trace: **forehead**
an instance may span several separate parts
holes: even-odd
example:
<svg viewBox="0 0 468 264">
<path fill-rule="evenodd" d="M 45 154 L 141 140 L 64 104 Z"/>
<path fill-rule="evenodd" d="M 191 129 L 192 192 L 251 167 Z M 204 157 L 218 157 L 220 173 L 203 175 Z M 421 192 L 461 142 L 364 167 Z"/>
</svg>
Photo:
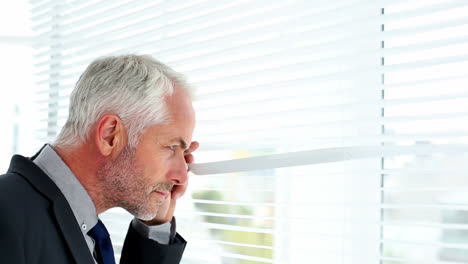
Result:
<svg viewBox="0 0 468 264">
<path fill-rule="evenodd" d="M 172 96 L 166 97 L 166 103 L 169 113 L 170 120 L 164 124 L 160 125 L 160 132 L 162 136 L 166 137 L 166 140 L 181 139 L 187 142 L 191 142 L 192 135 L 195 125 L 195 114 L 190 97 L 186 94 L 179 91 L 175 91 Z"/>
<path fill-rule="evenodd" d="M 165 102 L 168 109 L 169 113 L 171 119 L 169 123 L 181 122 L 194 123 L 195 121 L 195 114 L 192 103 L 191 99 L 188 94 L 181 89 L 176 87 L 173 94 L 165 98 Z"/>
</svg>

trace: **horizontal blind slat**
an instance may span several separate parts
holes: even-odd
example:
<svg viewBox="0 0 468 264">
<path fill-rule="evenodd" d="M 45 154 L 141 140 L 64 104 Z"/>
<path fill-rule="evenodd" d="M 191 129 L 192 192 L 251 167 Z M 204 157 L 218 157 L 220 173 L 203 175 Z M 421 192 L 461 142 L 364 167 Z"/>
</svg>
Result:
<svg viewBox="0 0 468 264">
<path fill-rule="evenodd" d="M 348 136 L 319 136 L 311 138 L 304 136 L 296 136 L 296 139 L 301 141 L 297 143 L 291 143 L 290 140 L 284 138 L 287 134 L 282 133 L 283 137 L 274 136 L 254 142 L 248 140 L 257 135 L 247 134 L 244 136 L 233 136 L 223 137 L 221 134 L 219 139 L 215 140 L 201 136 L 196 137 L 204 144 L 199 148 L 204 151 L 221 150 L 225 150 L 229 149 L 234 150 L 250 150 L 279 148 L 284 147 L 284 143 L 289 143 L 288 147 L 295 149 L 299 148 L 303 150 L 304 144 L 308 144 L 315 145 L 319 144 L 352 146 L 358 144 L 374 145 L 384 143 L 389 145 L 394 144 L 396 145 L 401 144 L 401 141 L 409 141 L 413 142 L 422 141 L 426 141 L 432 139 L 445 139 L 449 138 L 456 139 L 466 139 L 467 131 L 460 131 L 456 132 L 436 133 L 429 133 L 405 134 L 401 133 L 396 135 L 375 135 L 371 134 Z M 240 142 L 226 142 L 226 140 L 236 140 Z M 244 142 L 249 142 L 249 145 L 248 145 Z"/>
<path fill-rule="evenodd" d="M 207 239 L 194 237 L 190 237 L 191 241 L 197 241 L 205 243 L 213 243 L 227 245 L 234 246 L 238 246 L 250 248 L 269 249 L 271 250 L 275 249 L 271 246 L 258 245 L 254 244 L 240 243 L 226 241 L 218 240 Z"/>
<path fill-rule="evenodd" d="M 252 257 L 247 255 L 238 254 L 221 252 L 217 252 L 216 256 L 217 255 L 223 257 L 231 258 L 235 259 L 242 260 L 254 261 L 258 263 L 274 263 L 273 260 L 269 259 L 256 257 Z M 190 248 L 187 253 L 188 253 L 189 258 L 192 258 L 200 260 L 206 261 L 206 259 L 206 257 L 202 257 L 192 256 L 191 257 Z M 209 260 L 207 260 L 207 261 L 211 261 Z M 184 256 L 186 255 L 185 253 Z"/>
<path fill-rule="evenodd" d="M 343 202 L 337 203 L 325 202 L 303 203 L 283 203 L 275 202 L 277 203 L 242 201 L 225 201 L 213 200 L 191 199 L 187 199 L 187 201 L 195 203 L 204 204 L 212 204 L 225 205 L 240 206 L 265 207 L 285 207 L 289 206 L 308 207 L 315 207 L 344 208 L 353 208 L 396 209 L 430 209 L 449 210 L 453 210 L 468 211 L 468 204 L 460 204 L 426 203 L 355 203 L 347 203 Z"/>
<path fill-rule="evenodd" d="M 239 86 L 238 80 L 243 79 L 252 79 L 254 78 L 268 80 L 267 76 L 278 76 L 285 75 L 282 81 L 300 79 L 306 73 L 310 76 L 308 79 L 315 82 L 335 80 L 339 78 L 356 78 L 356 76 L 362 76 L 371 73 L 376 74 L 393 72 L 407 70 L 411 69 L 426 68 L 439 65 L 464 62 L 468 61 L 468 55 L 449 56 L 444 58 L 439 58 L 420 60 L 392 65 L 377 66 L 369 65 L 359 66 L 351 64 L 346 66 L 344 70 L 334 71 L 329 71 L 317 74 L 313 74 L 313 69 L 319 70 L 321 68 L 333 65 L 329 62 L 316 64 L 313 62 L 300 62 L 271 67 L 266 69 L 257 69 L 252 71 L 241 73 L 231 73 L 227 75 L 211 77 L 200 81 L 194 81 L 193 84 L 195 87 L 204 86 L 212 86 L 226 85 L 228 89 L 232 89 L 228 84 Z M 77 78 L 77 73 L 61 75 L 57 74 L 51 78 L 43 79 L 35 83 L 40 86 L 52 82 L 61 82 L 73 78 Z M 284 66 L 288 66 L 288 74 L 284 74 Z M 307 72 L 304 72 L 306 68 Z"/>
<path fill-rule="evenodd" d="M 387 146 L 383 147 L 379 147 L 352 147 L 334 148 L 279 154 L 266 156 L 216 162 L 195 164 L 189 164 L 189 168 L 192 173 L 199 174 L 212 174 L 229 173 L 243 171 L 247 171 L 285 167 L 306 165 L 349 160 L 364 158 L 389 156 L 407 154 L 423 154 L 440 152 L 461 153 L 467 153 L 468 147 L 464 146 L 446 146 L 442 147 L 438 146 Z"/>
<path fill-rule="evenodd" d="M 197 4 L 201 2 L 201 5 L 195 5 L 185 6 L 183 9 L 171 10 L 161 13 L 161 9 L 163 11 L 175 3 L 162 3 L 162 6 L 158 5 L 146 7 L 144 10 L 140 10 L 104 21 L 99 24 L 98 30 L 104 30 L 110 27 L 115 27 L 116 22 L 120 22 L 125 21 L 132 17 L 139 18 L 149 14 L 159 15 L 154 18 L 151 18 L 134 22 L 129 21 L 121 27 L 115 30 L 109 30 L 100 35 L 104 40 L 115 32 L 115 34 L 121 34 L 138 30 L 142 28 L 150 26 L 151 30 L 162 28 L 170 27 L 180 24 L 181 29 L 185 26 L 196 23 L 196 20 L 192 23 L 193 17 L 197 18 L 200 17 L 204 20 L 206 20 L 205 16 L 208 14 L 214 14 L 218 17 L 218 12 L 220 10 L 238 5 L 246 0 L 233 2 L 227 1 L 217 1 L 215 6 L 212 2 L 205 0 L 194 2 Z M 93 32 L 93 29 L 96 29 L 96 25 L 91 25 L 90 27 L 86 27 L 79 30 L 63 36 L 61 43 L 69 48 L 75 44 L 79 44 L 80 41 L 87 41 L 80 38 L 80 33 L 87 33 L 87 35 Z M 75 21 L 71 24 L 66 24 L 62 27 L 64 31 L 70 30 L 84 22 L 88 21 L 90 19 L 86 18 L 80 21 Z M 194 14 L 186 20 L 179 20 L 173 23 L 171 18 L 186 15 L 190 12 Z M 125 10 L 125 4 L 117 8 Z M 114 13 L 114 10 L 106 10 L 106 13 L 110 12 Z M 134 4 L 130 2 L 126 5 L 133 6 Z M 43 36 L 44 37 L 48 37 L 52 32 Z M 251 6 L 254 11 L 256 6 Z M 98 14 L 99 19 L 103 14 Z M 92 41 L 92 36 L 87 39 Z M 257 7 L 261 7 L 263 5 L 257 5 Z"/>
<path fill-rule="evenodd" d="M 340 219 L 335 219 L 325 218 L 321 219 L 316 217 L 289 217 L 267 216 L 247 215 L 231 214 L 217 213 L 201 211 L 177 210 L 176 213 L 180 219 L 186 216 L 191 216 L 195 215 L 204 216 L 210 216 L 226 218 L 252 219 L 257 220 L 268 220 L 277 223 L 295 223 L 299 222 L 313 224 L 321 224 L 326 223 L 337 224 L 346 224 L 366 226 L 378 226 L 383 228 L 388 227 L 419 228 L 429 228 L 445 230 L 468 230 L 468 224 L 440 223 L 413 222 L 393 221 L 388 221 L 386 220 L 374 222 L 368 221 L 361 221 L 344 218 Z"/>
<path fill-rule="evenodd" d="M 94 14 L 95 16 L 94 18 L 91 13 L 91 15 L 85 16 L 85 19 L 78 20 L 75 26 L 79 26 L 80 24 L 79 22 L 83 23 L 87 21 L 92 21 L 100 17 L 101 14 L 107 11 L 106 9 L 102 10 L 102 7 L 109 7 L 113 10 L 119 10 L 114 5 L 122 1 L 114 0 L 105 0 L 103 1 L 97 1 L 93 4 L 88 5 L 84 2 L 82 2 L 82 5 L 77 8 L 65 8 L 64 4 L 60 5 L 56 4 L 61 8 L 60 13 L 65 17 L 69 16 L 73 17 L 79 15 L 87 14 L 91 11 L 99 10 L 100 12 Z M 37 23 L 33 26 L 33 30 L 38 30 L 49 27 L 53 25 L 53 21 L 47 21 L 45 22 Z M 127 7 L 131 7 L 135 3 L 129 2 L 129 3 L 120 5 Z M 32 17 L 33 23 L 42 17 L 36 16 Z M 44 37 L 49 37 L 49 34 L 43 34 Z M 67 27 L 67 23 L 63 23 L 63 26 Z M 75 3 L 80 3 L 79 1 L 75 1 Z M 37 39 L 40 41 L 42 37 Z M 71 27 L 65 28 L 70 29 Z"/>
<path fill-rule="evenodd" d="M 440 248 L 444 248 L 463 249 L 468 249 L 468 245 L 461 243 L 453 243 L 433 242 L 412 241 L 407 240 L 389 239 L 384 239 L 380 241 L 382 242 L 380 243 L 387 244 L 398 244 L 402 245 L 419 246 L 429 247 Z"/>
</svg>

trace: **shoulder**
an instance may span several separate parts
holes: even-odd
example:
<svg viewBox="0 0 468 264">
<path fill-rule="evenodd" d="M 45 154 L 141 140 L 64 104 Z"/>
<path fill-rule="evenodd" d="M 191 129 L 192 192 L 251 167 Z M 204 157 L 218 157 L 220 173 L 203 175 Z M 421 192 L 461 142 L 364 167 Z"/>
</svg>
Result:
<svg viewBox="0 0 468 264">
<path fill-rule="evenodd" d="M 30 213 L 49 205 L 49 201 L 43 196 L 21 175 L 14 173 L 8 173 L 0 176 L 0 213 L 3 215 L 12 215 L 23 214 L 26 212 Z"/>
<path fill-rule="evenodd" d="M 27 182 L 25 178 L 18 174 L 14 173 L 8 173 L 0 176 L 0 202 L 2 202 L 6 199 L 7 200 L 12 200 L 9 198 L 18 197 L 32 191 L 32 186 Z"/>
</svg>

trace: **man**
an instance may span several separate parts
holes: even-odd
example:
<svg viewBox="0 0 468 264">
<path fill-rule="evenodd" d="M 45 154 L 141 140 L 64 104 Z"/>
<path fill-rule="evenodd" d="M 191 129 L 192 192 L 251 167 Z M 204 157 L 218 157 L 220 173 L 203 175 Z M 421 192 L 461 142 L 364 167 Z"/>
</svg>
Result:
<svg viewBox="0 0 468 264">
<path fill-rule="evenodd" d="M 148 56 L 126 55 L 99 59 L 93 62 L 80 77 L 70 99 L 69 117 L 55 143 L 45 145 L 32 159 L 17 155 L 13 157 L 7 174 L 0 176 L 0 263 L 37 264 L 69 263 L 92 264 L 114 263 L 113 253 L 107 232 L 97 215 L 113 207 L 122 207 L 135 216 L 129 227 L 122 251 L 120 263 L 179 263 L 186 244 L 185 240 L 175 232 L 175 221 L 173 215 L 177 199 L 185 193 L 188 180 L 188 164 L 194 160 L 191 153 L 198 148 L 198 143 L 191 140 L 195 124 L 195 116 L 191 101 L 192 93 L 183 76 Z"/>
</svg>

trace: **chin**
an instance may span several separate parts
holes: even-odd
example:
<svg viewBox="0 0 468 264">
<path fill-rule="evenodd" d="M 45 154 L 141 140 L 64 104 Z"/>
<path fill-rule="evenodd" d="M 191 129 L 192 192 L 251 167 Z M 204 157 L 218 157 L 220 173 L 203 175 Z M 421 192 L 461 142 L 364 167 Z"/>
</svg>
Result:
<svg viewBox="0 0 468 264">
<path fill-rule="evenodd" d="M 133 199 L 131 202 L 127 200 L 126 206 L 121 206 L 124 208 L 131 214 L 137 218 L 146 221 L 152 220 L 156 217 L 161 205 L 164 201 L 159 200 L 157 193 L 151 192 L 149 196 L 147 196 L 142 199 Z"/>
<path fill-rule="evenodd" d="M 149 213 L 141 213 L 133 214 L 135 217 L 141 220 L 146 221 L 152 220 L 156 217 L 157 213 L 158 212 L 153 212 Z"/>
<path fill-rule="evenodd" d="M 155 207 L 149 208 L 151 207 L 143 207 L 136 205 L 137 206 L 128 207 L 124 207 L 128 212 L 137 218 L 141 220 L 147 221 L 151 220 L 155 218 L 158 212 L 159 206 L 155 208 Z"/>
</svg>

